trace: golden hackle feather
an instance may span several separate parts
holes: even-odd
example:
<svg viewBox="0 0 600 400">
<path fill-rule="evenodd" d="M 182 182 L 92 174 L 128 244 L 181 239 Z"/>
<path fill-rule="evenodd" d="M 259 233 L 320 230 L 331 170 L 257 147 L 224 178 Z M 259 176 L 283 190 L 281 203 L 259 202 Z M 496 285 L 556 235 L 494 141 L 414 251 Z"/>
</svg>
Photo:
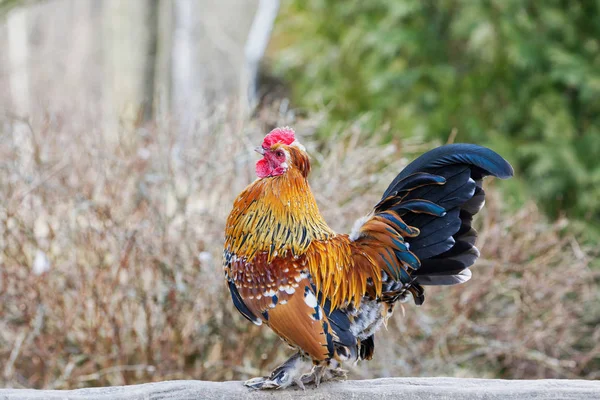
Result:
<svg viewBox="0 0 600 400">
<path fill-rule="evenodd" d="M 345 235 L 340 234 L 326 241 L 314 241 L 306 252 L 307 265 L 317 291 L 323 292 L 325 298 L 329 299 L 331 303 L 331 309 L 352 302 L 358 305 L 364 294 L 370 291 L 374 294 L 379 294 L 381 287 L 381 269 L 372 262 L 373 258 L 366 252 L 362 250 Z M 371 277 L 371 287 L 368 281 Z"/>
<path fill-rule="evenodd" d="M 233 209 L 227 220 L 225 249 L 230 252 L 251 261 L 259 252 L 267 252 L 269 261 L 279 255 L 284 255 L 288 250 L 293 255 L 298 256 L 304 254 L 312 242 L 316 240 L 325 240 L 334 236 L 334 232 L 327 226 L 319 211 L 307 181 L 300 170 L 296 168 L 290 168 L 285 174 L 265 179 L 258 179 L 246 188 L 234 202 Z"/>
</svg>

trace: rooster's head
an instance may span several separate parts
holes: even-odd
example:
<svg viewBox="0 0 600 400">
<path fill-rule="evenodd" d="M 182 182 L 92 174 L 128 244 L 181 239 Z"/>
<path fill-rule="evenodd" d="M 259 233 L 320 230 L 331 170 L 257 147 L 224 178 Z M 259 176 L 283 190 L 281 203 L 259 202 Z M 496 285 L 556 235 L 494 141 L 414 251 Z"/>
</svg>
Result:
<svg viewBox="0 0 600 400">
<path fill-rule="evenodd" d="M 264 157 L 256 163 L 256 173 L 259 178 L 265 178 L 279 176 L 284 174 L 291 168 L 296 168 L 305 176 L 307 176 L 310 168 L 308 157 L 304 147 L 296 140 L 294 131 L 288 127 L 276 128 L 266 135 L 261 146 L 254 149 Z"/>
</svg>

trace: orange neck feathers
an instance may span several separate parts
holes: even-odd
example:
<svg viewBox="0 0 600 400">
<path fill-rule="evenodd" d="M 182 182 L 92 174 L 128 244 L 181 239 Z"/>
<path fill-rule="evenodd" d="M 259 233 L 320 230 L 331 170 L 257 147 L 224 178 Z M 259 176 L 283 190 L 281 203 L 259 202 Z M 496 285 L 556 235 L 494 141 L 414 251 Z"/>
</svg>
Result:
<svg viewBox="0 0 600 400">
<path fill-rule="evenodd" d="M 310 172 L 311 167 L 310 162 L 308 156 L 305 151 L 294 145 L 287 146 L 280 144 L 276 144 L 275 148 L 283 147 L 287 151 L 290 156 L 292 164 L 292 167 L 298 170 L 304 178 L 307 178 Z"/>
<path fill-rule="evenodd" d="M 311 242 L 317 240 L 326 240 L 335 233 L 328 227 L 321 215 L 306 178 L 310 169 L 310 163 L 305 153 L 300 148 L 279 144 L 289 153 L 291 162 L 286 172 L 281 175 L 256 180 L 246 188 L 234 202 L 233 209 L 227 220 L 226 229 L 225 249 L 238 257 L 251 261 L 258 253 L 266 252 L 268 261 L 279 255 L 283 257 L 288 250 L 294 256 L 304 255 Z"/>
</svg>

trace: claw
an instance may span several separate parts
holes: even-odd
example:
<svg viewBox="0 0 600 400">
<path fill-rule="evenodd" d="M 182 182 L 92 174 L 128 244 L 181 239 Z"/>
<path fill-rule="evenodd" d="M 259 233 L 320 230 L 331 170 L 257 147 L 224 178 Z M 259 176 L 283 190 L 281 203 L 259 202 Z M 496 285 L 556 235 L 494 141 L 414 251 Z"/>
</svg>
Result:
<svg viewBox="0 0 600 400">
<path fill-rule="evenodd" d="M 244 385 L 249 387 L 253 389 L 259 389 L 263 390 L 272 389 L 278 389 L 283 388 L 289 386 L 289 377 L 285 370 L 281 368 L 276 368 L 269 377 L 259 377 L 251 379 L 245 382 Z"/>
<path fill-rule="evenodd" d="M 320 366 L 318 365 L 313 367 L 313 368 L 311 372 L 312 373 L 304 374 L 301 379 L 303 383 L 310 383 L 314 382 L 317 388 L 320 385 L 322 378 L 324 374 L 327 369 L 325 366 Z"/>
<path fill-rule="evenodd" d="M 334 380 L 347 380 L 347 371 L 341 368 L 330 369 L 324 366 L 315 366 L 311 372 L 311 373 L 304 374 L 301 378 L 301 382 L 304 384 L 314 383 L 317 387 L 323 382 Z"/>
<path fill-rule="evenodd" d="M 333 361 L 314 365 L 310 373 L 300 375 L 302 356 L 298 353 L 277 368 L 267 377 L 259 377 L 251 379 L 245 382 L 244 385 L 255 390 L 261 390 L 284 389 L 294 384 L 305 391 L 305 385 L 313 382 L 317 388 L 323 382 L 334 380 L 343 380 L 347 379 L 347 372 L 339 367 L 340 363 Z"/>
<path fill-rule="evenodd" d="M 347 375 L 347 371 L 341 368 L 335 368 L 328 371 L 332 374 L 330 380 L 346 380 L 348 376 Z"/>
<path fill-rule="evenodd" d="M 293 381 L 296 385 L 304 391 L 306 390 L 305 387 L 304 383 L 302 382 L 301 378 L 295 378 Z"/>
<path fill-rule="evenodd" d="M 294 383 L 304 390 L 303 382 L 298 378 L 298 368 L 302 365 L 298 363 L 303 359 L 299 353 L 290 358 L 284 363 L 278 367 L 267 377 L 259 377 L 251 379 L 245 382 L 244 385 L 252 389 L 259 390 L 282 389 L 290 386 Z"/>
<path fill-rule="evenodd" d="M 257 377 L 248 380 L 244 382 L 244 385 L 252 389 L 258 390 L 259 389 L 263 389 L 265 385 L 268 380 L 268 378 L 264 377 Z"/>
<path fill-rule="evenodd" d="M 265 390 L 280 389 L 289 386 L 282 384 L 281 380 L 276 380 L 270 379 L 266 377 L 256 377 L 258 378 L 253 378 L 244 382 L 244 385 L 252 389 L 257 390 Z"/>
</svg>

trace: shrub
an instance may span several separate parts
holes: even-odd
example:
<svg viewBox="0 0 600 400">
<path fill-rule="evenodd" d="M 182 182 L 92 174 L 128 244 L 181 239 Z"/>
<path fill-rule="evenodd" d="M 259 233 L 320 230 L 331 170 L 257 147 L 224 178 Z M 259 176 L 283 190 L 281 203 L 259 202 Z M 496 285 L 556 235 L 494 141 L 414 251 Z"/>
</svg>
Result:
<svg viewBox="0 0 600 400">
<path fill-rule="evenodd" d="M 367 131 L 378 132 L 387 123 L 390 137 L 445 141 L 454 129 L 457 141 L 487 144 L 506 155 L 516 167 L 523 186 L 517 188 L 517 179 L 507 185 L 513 193 L 526 193 L 523 198 L 534 197 L 545 211 L 555 218 L 563 214 L 590 221 L 597 230 L 600 217 L 600 165 L 596 160 L 600 152 L 600 41 L 600 25 L 594 22 L 600 14 L 598 2 L 497 0 L 481 1 L 386 0 L 360 1 L 298 0 L 284 3 L 271 50 L 276 72 L 290 84 L 295 104 L 310 111 L 328 109 L 327 120 L 320 130 L 323 138 L 346 127 L 349 121 L 362 120 Z"/>
</svg>

